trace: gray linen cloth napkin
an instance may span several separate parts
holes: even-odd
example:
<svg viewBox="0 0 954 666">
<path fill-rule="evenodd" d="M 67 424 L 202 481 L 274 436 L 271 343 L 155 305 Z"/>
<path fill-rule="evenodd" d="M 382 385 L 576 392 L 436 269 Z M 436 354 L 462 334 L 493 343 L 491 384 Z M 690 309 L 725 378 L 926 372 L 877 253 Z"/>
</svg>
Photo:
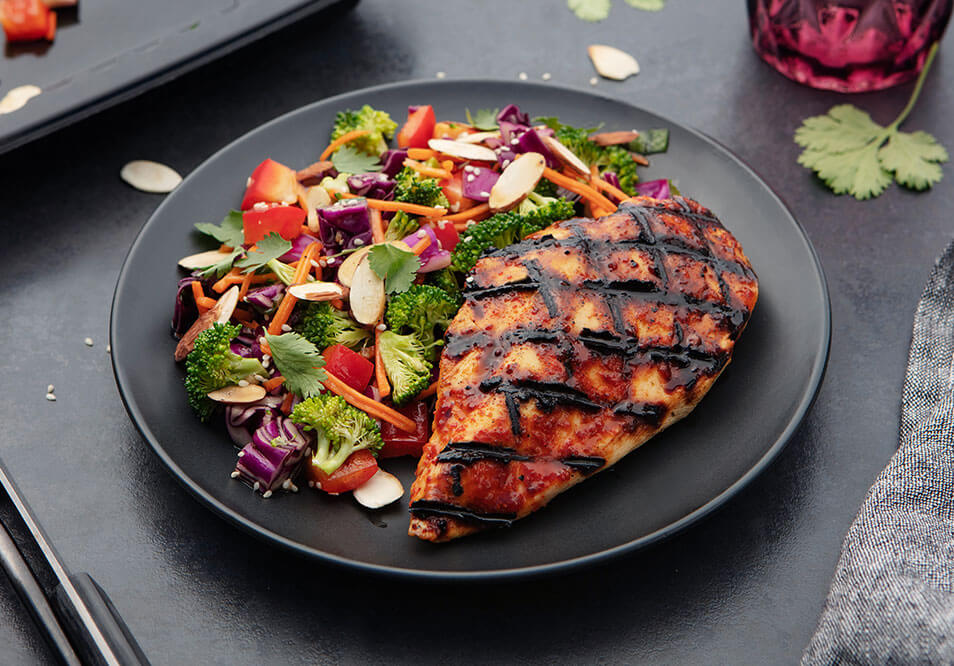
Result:
<svg viewBox="0 0 954 666">
<path fill-rule="evenodd" d="M 818 628 L 804 654 L 801 664 L 954 664 L 954 242 L 937 261 L 917 308 L 901 405 L 900 448 L 874 483 L 844 541 L 842 552 Z"/>
</svg>

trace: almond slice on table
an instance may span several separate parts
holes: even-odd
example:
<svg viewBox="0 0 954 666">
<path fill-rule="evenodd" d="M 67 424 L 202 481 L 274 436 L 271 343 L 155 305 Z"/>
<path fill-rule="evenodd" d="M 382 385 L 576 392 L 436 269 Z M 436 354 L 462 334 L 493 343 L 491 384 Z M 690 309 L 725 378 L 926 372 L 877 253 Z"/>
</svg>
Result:
<svg viewBox="0 0 954 666">
<path fill-rule="evenodd" d="M 499 131 L 484 131 L 475 133 L 460 135 L 456 140 L 458 143 L 479 144 L 490 138 L 500 138 L 501 135 Z"/>
<path fill-rule="evenodd" d="M 224 252 L 220 250 L 211 250 L 187 256 L 179 260 L 178 265 L 182 268 L 188 270 L 195 270 L 211 266 L 230 254 L 229 252 Z"/>
<path fill-rule="evenodd" d="M 351 288 L 349 300 L 352 313 L 356 321 L 365 325 L 376 324 L 383 314 L 386 300 L 384 281 L 371 269 L 369 257 L 365 255 L 358 264 L 354 271 L 351 282 Z"/>
<path fill-rule="evenodd" d="M 548 135 L 542 135 L 541 137 L 545 145 L 554 155 L 559 161 L 579 175 L 589 177 L 590 171 L 586 164 L 574 153 L 557 139 Z"/>
<path fill-rule="evenodd" d="M 449 156 L 467 160 L 471 160 L 492 162 L 496 162 L 497 156 L 495 152 L 487 147 L 461 141 L 442 139 L 430 139 L 427 144 L 431 149 Z"/>
<path fill-rule="evenodd" d="M 136 160 L 127 163 L 121 170 L 120 176 L 126 183 L 139 190 L 151 193 L 167 193 L 171 191 L 181 183 L 182 178 L 176 171 L 165 165 L 147 160 Z"/>
<path fill-rule="evenodd" d="M 291 295 L 300 300 L 313 301 L 329 301 L 338 298 L 346 298 L 348 295 L 348 288 L 333 282 L 316 281 L 308 283 L 290 286 L 287 291 Z"/>
<path fill-rule="evenodd" d="M 539 153 L 530 152 L 518 155 L 511 164 L 506 167 L 491 190 L 488 202 L 491 210 L 497 212 L 510 210 L 521 202 L 536 186 L 543 174 L 546 163 L 544 156 Z"/>
<path fill-rule="evenodd" d="M 379 468 L 371 478 L 353 491 L 354 498 L 363 506 L 370 509 L 376 509 L 381 508 L 396 501 L 404 495 L 404 489 L 399 479 L 393 475 Z"/>
<path fill-rule="evenodd" d="M 589 56 L 597 72 L 603 77 L 616 80 L 624 80 L 630 76 L 639 74 L 640 70 L 639 64 L 632 55 L 614 47 L 606 45 L 592 45 L 587 48 Z"/>
<path fill-rule="evenodd" d="M 32 98 L 41 94 L 43 90 L 35 85 L 28 84 L 19 86 L 12 89 L 7 92 L 0 101 L 0 114 L 11 113 L 20 109 Z"/>
<path fill-rule="evenodd" d="M 174 352 L 174 359 L 178 362 L 184 360 L 193 349 L 196 337 L 203 331 L 209 328 L 216 323 L 227 323 L 230 319 L 238 302 L 239 286 L 234 285 L 220 297 L 214 306 L 200 316 L 181 338 Z"/>
<path fill-rule="evenodd" d="M 217 402 L 232 404 L 247 404 L 256 402 L 265 397 L 266 391 L 263 386 L 255 384 L 249 384 L 245 386 L 231 385 L 211 392 L 207 394 L 209 398 Z"/>
</svg>

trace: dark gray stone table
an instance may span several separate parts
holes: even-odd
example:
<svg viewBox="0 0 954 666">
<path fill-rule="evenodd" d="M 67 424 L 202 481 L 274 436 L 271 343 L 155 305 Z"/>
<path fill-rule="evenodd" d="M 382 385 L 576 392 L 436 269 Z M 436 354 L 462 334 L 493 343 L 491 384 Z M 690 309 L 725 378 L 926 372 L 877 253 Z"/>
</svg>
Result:
<svg viewBox="0 0 954 666">
<path fill-rule="evenodd" d="M 934 258 L 953 235 L 954 175 L 928 194 L 893 189 L 872 203 L 833 196 L 795 162 L 798 151 L 790 137 L 801 120 L 847 99 L 793 84 L 764 65 L 750 49 L 743 0 L 673 1 L 658 15 L 639 12 L 616 0 L 609 22 L 586 25 L 567 11 L 563 0 L 413 1 L 365 0 L 345 16 L 311 18 L 119 107 L 0 157 L 0 276 L 2 397 L 0 401 L 0 453 L 71 569 L 89 571 L 108 591 L 152 660 L 157 664 L 216 663 L 554 662 L 792 663 L 814 628 L 846 530 L 867 488 L 896 447 L 898 405 L 914 307 Z M 618 44 L 637 55 L 644 72 L 622 83 L 600 80 L 595 89 L 696 127 L 733 149 L 775 188 L 807 230 L 828 275 L 833 309 L 832 359 L 817 402 L 788 448 L 764 474 L 714 515 L 666 543 L 595 569 L 528 582 L 478 586 L 418 585 L 359 576 L 302 560 L 245 535 L 204 509 L 168 474 L 134 429 L 119 400 L 105 346 L 111 295 L 125 251 L 162 197 L 134 191 L 119 180 L 119 168 L 130 159 L 153 158 L 187 173 L 219 147 L 271 118 L 322 97 L 383 82 L 436 76 L 540 79 L 548 71 L 554 83 L 589 89 L 592 69 L 584 51 L 590 43 Z M 947 39 L 908 127 L 927 129 L 954 149 L 950 110 L 954 105 L 954 41 Z M 49 662 L 51 656 L 7 583 L 0 577 L 0 663 Z M 911 86 L 850 98 L 887 123 L 903 105 Z M 56 385 L 56 403 L 43 399 L 49 383 Z"/>
</svg>

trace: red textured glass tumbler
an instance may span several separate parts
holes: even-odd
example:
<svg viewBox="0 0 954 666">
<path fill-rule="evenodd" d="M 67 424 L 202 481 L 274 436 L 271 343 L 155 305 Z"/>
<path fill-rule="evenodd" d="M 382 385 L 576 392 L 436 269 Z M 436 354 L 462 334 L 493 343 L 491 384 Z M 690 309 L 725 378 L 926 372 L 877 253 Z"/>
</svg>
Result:
<svg viewBox="0 0 954 666">
<path fill-rule="evenodd" d="M 860 92 L 883 89 L 914 79 L 923 65 L 931 45 L 940 39 L 950 18 L 954 0 L 747 0 L 753 44 L 760 57 L 785 76 L 812 87 L 843 92 Z"/>
</svg>

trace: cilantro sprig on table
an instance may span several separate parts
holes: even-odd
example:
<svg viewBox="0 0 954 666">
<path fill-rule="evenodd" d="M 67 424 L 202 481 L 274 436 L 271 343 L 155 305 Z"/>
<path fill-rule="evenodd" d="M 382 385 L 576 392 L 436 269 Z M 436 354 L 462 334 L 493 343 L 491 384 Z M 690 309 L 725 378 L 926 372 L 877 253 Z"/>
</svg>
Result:
<svg viewBox="0 0 954 666">
<path fill-rule="evenodd" d="M 860 200 L 879 196 L 894 180 L 900 185 L 917 190 L 924 190 L 941 180 L 943 174 L 939 164 L 948 160 L 947 150 L 925 131 L 903 132 L 898 129 L 914 107 L 938 47 L 936 42 L 929 53 L 908 103 L 896 119 L 885 128 L 872 120 L 869 114 L 850 104 L 836 105 L 825 115 L 807 118 L 795 132 L 794 141 L 805 149 L 798 157 L 798 163 L 813 170 L 836 194 L 849 194 Z"/>
</svg>

